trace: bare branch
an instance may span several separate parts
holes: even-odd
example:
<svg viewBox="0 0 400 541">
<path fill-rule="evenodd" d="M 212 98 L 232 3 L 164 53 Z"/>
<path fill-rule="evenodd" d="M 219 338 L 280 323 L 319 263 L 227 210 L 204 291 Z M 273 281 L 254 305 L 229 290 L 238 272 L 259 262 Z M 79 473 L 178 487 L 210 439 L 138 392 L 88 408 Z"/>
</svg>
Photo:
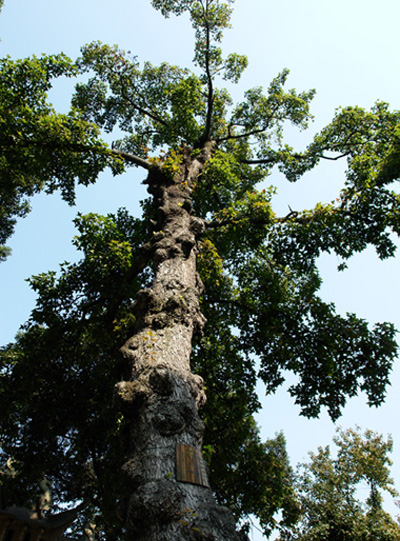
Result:
<svg viewBox="0 0 400 541">
<path fill-rule="evenodd" d="M 336 161 L 343 158 L 348 156 L 349 154 L 350 156 L 350 152 L 345 152 L 347 153 L 344 153 L 335 157 L 331 157 L 323 155 L 316 156 L 322 159 L 333 161 Z"/>
<path fill-rule="evenodd" d="M 290 212 L 284 217 L 279 217 L 274 219 L 274 223 L 282 223 L 287 222 L 287 221 L 296 219 L 298 216 L 298 212 L 290 209 Z"/>
</svg>

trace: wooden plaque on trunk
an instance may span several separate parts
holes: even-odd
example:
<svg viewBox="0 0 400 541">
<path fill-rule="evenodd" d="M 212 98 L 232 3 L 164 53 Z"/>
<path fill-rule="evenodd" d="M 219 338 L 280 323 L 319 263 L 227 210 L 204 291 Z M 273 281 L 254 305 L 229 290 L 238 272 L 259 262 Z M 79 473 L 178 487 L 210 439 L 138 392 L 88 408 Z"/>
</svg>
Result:
<svg viewBox="0 0 400 541">
<path fill-rule="evenodd" d="M 187 444 L 177 444 L 176 449 L 176 477 L 177 481 L 185 482 L 207 487 L 209 486 L 206 470 L 202 456 L 201 451 Z"/>
</svg>

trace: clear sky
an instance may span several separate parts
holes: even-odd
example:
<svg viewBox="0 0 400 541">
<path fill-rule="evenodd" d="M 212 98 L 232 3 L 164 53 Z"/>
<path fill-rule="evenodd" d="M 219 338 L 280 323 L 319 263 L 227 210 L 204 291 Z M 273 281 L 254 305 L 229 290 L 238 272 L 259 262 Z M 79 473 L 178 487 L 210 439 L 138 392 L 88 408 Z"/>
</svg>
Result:
<svg viewBox="0 0 400 541">
<path fill-rule="evenodd" d="M 311 139 L 313 132 L 329 122 L 337 106 L 358 105 L 369 108 L 378 99 L 389 102 L 394 109 L 400 109 L 400 35 L 398 31 L 400 4 L 397 0 L 344 0 L 329 1 L 313 0 L 275 2 L 267 0 L 236 0 L 233 27 L 226 35 L 224 46 L 226 52 L 246 53 L 250 64 L 234 94 L 238 99 L 248 87 L 267 84 L 285 66 L 291 70 L 289 86 L 299 90 L 318 89 L 312 108 L 316 120 L 310 130 L 300 135 L 288 132 L 290 143 L 300 148 Z M 7 0 L 0 16 L 0 54 L 15 57 L 63 52 L 74 58 L 78 55 L 80 46 L 93 40 L 119 45 L 138 57 L 156 64 L 163 61 L 189 66 L 192 58 L 192 30 L 184 19 L 164 19 L 151 8 L 149 0 Z M 59 263 L 76 257 L 70 242 L 74 234 L 72 220 L 78 211 L 108 213 L 122 206 L 137 214 L 139 200 L 144 192 L 140 182 L 144 176 L 141 171 L 132 170 L 118 180 L 105 173 L 97 186 L 78 190 L 77 207 L 71 209 L 56 196 L 37 195 L 33 201 L 33 212 L 19 223 L 11 244 L 13 256 L 0 266 L 0 345 L 11 341 L 19 327 L 27 318 L 35 299 L 24 280 L 31 275 L 57 268 Z M 340 313 L 352 312 L 372 322 L 391 321 L 400 329 L 399 303 L 400 299 L 400 260 L 380 262 L 372 250 L 351 259 L 348 271 L 336 273 L 337 260 L 333 257 L 323 257 L 320 266 L 324 282 L 321 293 L 324 299 L 335 302 Z M 287 439 L 289 452 L 293 464 L 306 459 L 308 452 L 330 442 L 336 428 L 324 413 L 319 420 L 309 421 L 298 417 L 298 410 L 287 393 L 283 390 L 263 400 L 264 407 L 258 418 L 265 439 L 283 429 Z M 400 490 L 400 425 L 398 421 L 400 406 L 400 368 L 394 370 L 386 404 L 377 410 L 368 409 L 362 397 L 351 400 L 338 424 L 345 428 L 356 425 L 394 436 L 395 443 L 393 474 Z M 290 185 L 277 174 L 269 179 L 279 187 L 276 208 L 281 215 L 287 214 L 289 204 L 295 211 L 335 197 L 343 182 L 342 164 L 326 164 L 295 185 Z M 58 84 L 51 98 L 60 109 L 67 107 L 71 84 Z M 389 501 L 387 509 L 396 515 L 396 509 Z M 253 539 L 258 541 L 261 536 L 254 530 Z"/>
</svg>

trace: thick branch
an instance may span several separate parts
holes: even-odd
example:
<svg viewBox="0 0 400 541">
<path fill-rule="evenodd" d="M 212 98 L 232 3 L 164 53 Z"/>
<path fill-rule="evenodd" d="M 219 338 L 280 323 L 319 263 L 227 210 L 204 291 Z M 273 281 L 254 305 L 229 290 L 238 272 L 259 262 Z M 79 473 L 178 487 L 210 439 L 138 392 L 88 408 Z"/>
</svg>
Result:
<svg viewBox="0 0 400 541">
<path fill-rule="evenodd" d="M 115 149 L 111 149 L 109 152 L 114 155 L 120 157 L 125 161 L 129 163 L 132 163 L 141 167 L 145 168 L 146 170 L 150 170 L 153 166 L 151 163 L 144 159 L 135 155 L 122 151 Z"/>
<path fill-rule="evenodd" d="M 276 159 L 274 158 L 264 158 L 266 159 L 248 160 L 240 160 L 241 165 L 242 164 L 253 165 L 272 164 L 276 162 Z"/>
</svg>

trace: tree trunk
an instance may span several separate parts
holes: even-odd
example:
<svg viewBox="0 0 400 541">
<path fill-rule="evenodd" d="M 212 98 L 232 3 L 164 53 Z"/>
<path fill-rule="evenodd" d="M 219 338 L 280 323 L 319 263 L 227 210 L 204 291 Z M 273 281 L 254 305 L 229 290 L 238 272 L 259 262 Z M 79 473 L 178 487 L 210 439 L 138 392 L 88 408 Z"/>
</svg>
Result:
<svg viewBox="0 0 400 541">
<path fill-rule="evenodd" d="M 200 332 L 205 322 L 199 307 L 199 296 L 203 288 L 196 271 L 196 239 L 204 230 L 204 221 L 192 215 L 191 193 L 208 157 L 206 149 L 200 157 L 192 158 L 188 149 L 184 150 L 183 161 L 173 177 L 160 167 L 151 169 L 146 183 L 153 198 L 158 220 L 153 238 L 154 283 L 151 289 L 139 291 L 134 308 L 137 321 L 136 332 L 121 349 L 131 366 L 132 374 L 130 381 L 119 383 L 116 388 L 116 395 L 121 408 L 129 422 L 128 459 L 123 468 L 130 495 L 126 508 L 126 522 L 129 538 L 138 541 L 207 540 L 239 541 L 248 538 L 236 532 L 235 522 L 229 510 L 217 505 L 209 486 L 201 453 L 204 425 L 197 412 L 205 400 L 202 378 L 191 373 L 190 364 L 192 337 L 195 332 Z"/>
</svg>

